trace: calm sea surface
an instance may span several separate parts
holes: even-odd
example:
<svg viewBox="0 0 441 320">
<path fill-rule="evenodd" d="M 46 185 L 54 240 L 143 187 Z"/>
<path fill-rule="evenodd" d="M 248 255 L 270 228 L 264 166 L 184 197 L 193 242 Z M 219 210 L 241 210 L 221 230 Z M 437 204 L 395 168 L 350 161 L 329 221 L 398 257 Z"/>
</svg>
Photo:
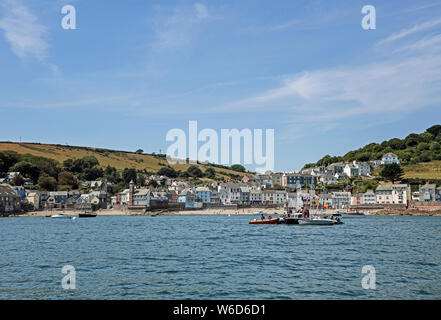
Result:
<svg viewBox="0 0 441 320">
<path fill-rule="evenodd" d="M 344 225 L 330 226 L 249 225 L 250 216 L 204 216 L 112 216 L 72 220 L 41 218 L 0 218 L 0 299 L 441 299 L 441 217 L 384 217 L 372 216 L 347 218 Z M 61 270 L 64 265 L 73 265 L 76 271 L 76 290 L 62 290 L 61 283 L 63 276 Z M 363 265 L 374 265 L 376 272 L 376 290 L 364 290 L 361 285 Z"/>
</svg>

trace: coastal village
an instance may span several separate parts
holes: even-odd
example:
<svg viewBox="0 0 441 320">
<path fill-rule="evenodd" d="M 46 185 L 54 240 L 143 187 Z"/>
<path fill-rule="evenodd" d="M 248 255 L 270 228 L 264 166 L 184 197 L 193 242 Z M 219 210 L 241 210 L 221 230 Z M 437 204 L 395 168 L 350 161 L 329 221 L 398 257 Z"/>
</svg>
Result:
<svg viewBox="0 0 441 320">
<path fill-rule="evenodd" d="M 164 175 L 149 175 L 142 178 L 149 183 L 145 186 L 141 186 L 131 181 L 128 188 L 120 192 L 115 192 L 115 185 L 103 179 L 95 181 L 81 181 L 82 190 L 57 191 L 29 190 L 24 182 L 23 186 L 13 186 L 9 183 L 21 172 L 8 172 L 4 178 L 0 179 L 0 215 L 6 216 L 23 214 L 32 215 L 42 212 L 52 211 L 75 212 L 98 212 L 133 214 L 151 214 L 155 212 L 165 213 L 197 211 L 201 213 L 212 211 L 219 213 L 223 211 L 240 213 L 247 209 L 259 208 L 276 209 L 281 213 L 290 209 L 297 209 L 301 207 L 304 199 L 308 199 L 311 208 L 323 211 L 341 209 L 351 211 L 375 212 L 384 214 L 400 212 L 410 214 L 439 214 L 441 207 L 441 187 L 427 183 L 419 186 L 418 190 L 412 191 L 408 184 L 396 183 L 381 183 L 374 189 L 369 189 L 362 193 L 347 187 L 338 190 L 326 187 L 338 185 L 341 180 L 361 179 L 365 181 L 374 180 L 373 170 L 378 169 L 390 164 L 401 164 L 398 156 L 392 153 L 387 153 L 379 160 L 363 162 L 358 161 L 335 163 L 326 166 L 305 168 L 297 172 L 267 172 L 263 174 L 247 174 L 240 180 L 232 180 L 224 182 L 213 182 L 205 184 L 196 184 L 189 179 L 168 177 Z"/>
</svg>

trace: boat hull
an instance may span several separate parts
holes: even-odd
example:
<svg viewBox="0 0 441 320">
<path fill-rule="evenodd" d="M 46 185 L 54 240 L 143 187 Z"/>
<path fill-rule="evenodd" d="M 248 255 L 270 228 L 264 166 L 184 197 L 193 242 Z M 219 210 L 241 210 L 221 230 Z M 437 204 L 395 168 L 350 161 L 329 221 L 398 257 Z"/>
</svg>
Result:
<svg viewBox="0 0 441 320">
<path fill-rule="evenodd" d="M 57 214 L 56 215 L 52 215 L 51 218 L 62 219 L 70 219 L 71 217 L 67 215 Z"/>
<path fill-rule="evenodd" d="M 301 225 L 334 225 L 335 223 L 335 221 L 328 219 L 299 219 L 298 222 Z"/>
<path fill-rule="evenodd" d="M 269 219 L 259 220 L 255 219 L 250 221 L 249 224 L 277 224 L 279 222 L 279 218 L 271 218 L 273 219 Z"/>
<path fill-rule="evenodd" d="M 79 214 L 79 218 L 90 218 L 98 216 L 95 214 Z"/>
</svg>

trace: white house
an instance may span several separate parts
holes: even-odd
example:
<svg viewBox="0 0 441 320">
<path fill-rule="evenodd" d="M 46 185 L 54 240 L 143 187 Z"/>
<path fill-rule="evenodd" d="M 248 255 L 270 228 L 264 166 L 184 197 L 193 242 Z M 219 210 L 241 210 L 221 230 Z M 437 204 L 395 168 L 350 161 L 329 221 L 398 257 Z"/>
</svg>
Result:
<svg viewBox="0 0 441 320">
<path fill-rule="evenodd" d="M 359 170 L 357 166 L 352 163 L 350 163 L 345 165 L 344 172 L 348 177 L 359 177 Z"/>
<path fill-rule="evenodd" d="M 388 153 L 382 156 L 381 163 L 384 165 L 396 163 L 396 164 L 400 164 L 400 160 L 399 160 L 398 156 L 392 153 Z"/>
<path fill-rule="evenodd" d="M 323 174 L 322 176 L 321 174 L 319 181 L 326 185 L 332 184 L 336 184 L 338 183 L 338 179 L 333 175 L 329 174 Z"/>
<path fill-rule="evenodd" d="M 360 176 L 366 176 L 370 175 L 371 171 L 371 169 L 369 163 L 365 162 L 361 162 L 353 161 L 353 164 L 357 167 L 359 172 L 358 172 Z"/>
<path fill-rule="evenodd" d="M 376 194 L 372 191 L 374 190 L 369 190 L 363 194 L 363 204 L 376 204 Z"/>
</svg>

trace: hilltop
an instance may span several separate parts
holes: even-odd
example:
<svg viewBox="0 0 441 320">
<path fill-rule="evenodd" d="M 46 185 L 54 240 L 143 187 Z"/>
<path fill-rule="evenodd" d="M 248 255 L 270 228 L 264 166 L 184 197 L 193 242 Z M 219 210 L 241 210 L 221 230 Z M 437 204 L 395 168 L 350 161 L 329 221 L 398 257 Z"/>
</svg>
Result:
<svg viewBox="0 0 441 320">
<path fill-rule="evenodd" d="M 108 166 L 122 172 L 125 169 L 132 169 L 152 174 L 157 173 L 163 168 L 171 168 L 178 172 L 185 172 L 193 165 L 188 163 L 184 164 L 169 164 L 164 154 L 146 154 L 139 150 L 136 152 L 123 151 L 89 147 L 74 146 L 54 144 L 32 143 L 4 142 L 0 142 L 0 153 L 14 154 L 22 156 L 18 161 L 26 161 L 35 163 L 38 158 L 48 159 L 61 169 L 66 165 L 62 164 L 67 160 L 75 160 L 87 157 L 94 157 L 98 162 L 97 167 L 105 170 Z M 205 174 L 207 169 L 214 170 L 215 175 L 210 178 L 200 177 L 201 180 L 217 180 L 240 179 L 247 173 L 231 169 L 236 166 L 228 167 L 215 164 L 203 164 L 199 163 L 194 165 Z M 2 165 L 0 156 L 0 168 Z M 8 169 L 13 166 L 8 166 Z"/>
<path fill-rule="evenodd" d="M 371 143 L 361 148 L 347 152 L 344 156 L 335 156 L 327 155 L 315 163 L 306 164 L 304 168 L 319 166 L 326 166 L 333 163 L 342 162 L 346 162 L 355 160 L 360 161 L 366 161 L 379 160 L 385 154 L 391 152 L 397 155 L 401 162 L 404 172 L 404 178 L 408 179 L 437 180 L 441 180 L 441 125 L 434 125 L 427 129 L 422 133 L 411 133 L 403 139 L 395 138 L 378 143 Z"/>
</svg>

